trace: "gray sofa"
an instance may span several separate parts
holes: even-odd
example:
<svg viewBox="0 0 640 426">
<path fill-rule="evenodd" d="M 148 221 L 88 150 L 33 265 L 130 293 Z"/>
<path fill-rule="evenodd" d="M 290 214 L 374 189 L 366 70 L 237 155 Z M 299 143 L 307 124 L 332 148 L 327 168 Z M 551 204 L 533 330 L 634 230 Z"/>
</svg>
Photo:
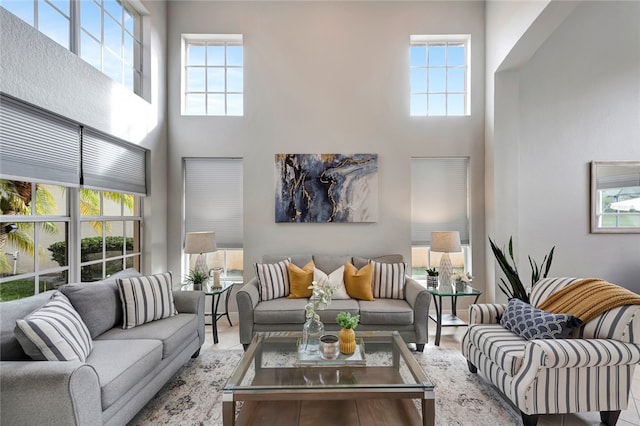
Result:
<svg viewBox="0 0 640 426">
<path fill-rule="evenodd" d="M 43 424 L 52 425 L 125 425 L 192 356 L 197 356 L 204 341 L 204 292 L 173 291 L 174 304 L 178 314 L 128 329 L 122 329 L 122 307 L 115 281 L 116 277 L 140 276 L 136 271 L 127 269 L 102 282 L 67 284 L 58 289 L 67 297 L 86 325 L 93 339 L 93 348 L 85 362 L 77 361 L 34 361 L 27 356 L 15 336 L 14 330 L 17 319 L 23 318 L 46 303 L 55 291 L 50 291 L 26 298 L 0 303 L 0 371 L 1 405 L 0 424 L 13 425 Z"/>
<path fill-rule="evenodd" d="M 360 323 L 355 331 L 397 330 L 407 343 L 415 343 L 417 351 L 423 351 L 424 345 L 428 342 L 427 323 L 428 313 L 431 296 L 424 286 L 406 275 L 405 279 L 404 300 L 376 298 L 373 302 L 353 299 L 341 300 L 333 300 L 327 308 L 318 312 L 326 331 L 338 331 L 339 327 L 336 322 L 336 315 L 342 311 L 360 315 Z M 240 341 L 246 349 L 254 336 L 258 332 L 301 331 L 305 322 L 305 307 L 309 299 L 292 299 L 285 297 L 264 301 L 260 300 L 258 279 L 254 277 L 239 290 L 236 296 L 239 314 L 239 325 Z M 275 263 L 287 258 L 294 264 L 302 268 L 312 259 L 316 267 L 328 275 L 347 262 L 352 262 L 356 268 L 361 268 L 371 260 L 375 260 L 381 263 L 394 263 L 403 262 L 403 255 L 387 255 L 370 258 L 341 255 L 303 255 L 279 256 L 265 255 L 262 263 Z"/>
</svg>

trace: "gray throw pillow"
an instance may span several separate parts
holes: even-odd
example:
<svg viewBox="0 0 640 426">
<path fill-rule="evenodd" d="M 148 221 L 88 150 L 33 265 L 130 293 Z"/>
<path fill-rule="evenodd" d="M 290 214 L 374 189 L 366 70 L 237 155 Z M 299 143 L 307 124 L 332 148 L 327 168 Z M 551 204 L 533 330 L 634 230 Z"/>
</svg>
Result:
<svg viewBox="0 0 640 426">
<path fill-rule="evenodd" d="M 93 339 L 114 327 L 120 327 L 123 322 L 123 315 L 122 304 L 116 283 L 116 279 L 138 277 L 142 275 L 136 270 L 131 268 L 116 273 L 102 281 L 85 283 L 75 283 L 62 286 L 59 290 L 68 298 L 75 309 L 80 314 L 89 331 Z"/>
</svg>

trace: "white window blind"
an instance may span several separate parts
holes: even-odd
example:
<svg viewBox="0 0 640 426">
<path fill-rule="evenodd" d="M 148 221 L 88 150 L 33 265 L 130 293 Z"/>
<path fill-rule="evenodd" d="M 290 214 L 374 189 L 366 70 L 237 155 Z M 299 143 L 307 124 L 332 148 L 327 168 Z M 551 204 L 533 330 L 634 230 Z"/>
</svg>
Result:
<svg viewBox="0 0 640 426">
<path fill-rule="evenodd" d="M 185 232 L 212 231 L 216 233 L 216 241 L 218 248 L 242 248 L 243 238 L 243 170 L 242 159 L 234 158 L 184 158 L 185 188 Z"/>
<path fill-rule="evenodd" d="M 80 171 L 80 143 L 79 126 L 71 121 L 3 94 L 0 98 L 0 174 L 6 179 L 26 179 L 77 187 L 79 183 Z"/>
<path fill-rule="evenodd" d="M 468 158 L 412 158 L 411 163 L 411 195 L 412 245 L 430 245 L 431 231 L 459 231 L 462 244 L 469 244 L 468 181 Z"/>
<path fill-rule="evenodd" d="M 120 140 L 84 126 L 82 133 L 82 172 L 83 180 L 82 185 L 89 188 L 131 193 L 139 195 L 146 195 L 146 149 Z"/>
</svg>

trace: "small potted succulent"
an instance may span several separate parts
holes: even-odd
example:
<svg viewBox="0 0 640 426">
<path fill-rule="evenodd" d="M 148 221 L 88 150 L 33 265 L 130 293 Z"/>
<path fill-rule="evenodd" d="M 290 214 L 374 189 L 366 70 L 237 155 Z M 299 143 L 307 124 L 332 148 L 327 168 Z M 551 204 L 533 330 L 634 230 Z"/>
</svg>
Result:
<svg viewBox="0 0 640 426">
<path fill-rule="evenodd" d="M 336 318 L 337 324 L 340 325 L 341 329 L 339 333 L 340 348 L 341 354 L 350 355 L 354 353 L 356 349 L 355 331 L 354 330 L 359 323 L 360 315 L 354 316 L 347 312 L 340 312 Z"/>
<path fill-rule="evenodd" d="M 456 292 L 464 292 L 468 284 L 473 280 L 473 276 L 469 273 L 460 272 L 462 273 L 454 273 L 451 277 L 453 289 Z"/>
<path fill-rule="evenodd" d="M 436 269 L 435 267 L 431 268 L 427 268 L 426 270 L 427 276 L 427 287 L 430 288 L 434 288 L 438 286 L 438 279 L 439 273 Z"/>
</svg>

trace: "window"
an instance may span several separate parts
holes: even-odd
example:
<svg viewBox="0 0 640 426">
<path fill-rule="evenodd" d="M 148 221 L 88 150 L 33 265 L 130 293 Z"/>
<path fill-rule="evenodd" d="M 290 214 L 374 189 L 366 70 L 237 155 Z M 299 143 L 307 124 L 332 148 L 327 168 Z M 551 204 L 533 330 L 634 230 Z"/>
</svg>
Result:
<svg viewBox="0 0 640 426">
<path fill-rule="evenodd" d="M 141 22 L 140 15 L 130 4 L 114 0 L 85 0 L 78 3 L 80 11 L 80 32 L 79 53 L 80 57 L 113 79 L 133 91 L 139 93 L 141 77 Z"/>
<path fill-rule="evenodd" d="M 243 116 L 243 46 L 242 35 L 183 35 L 184 54 L 183 61 L 183 75 L 182 79 L 183 93 L 182 111 L 183 115 L 235 116 Z"/>
<path fill-rule="evenodd" d="M 426 275 L 425 267 L 438 267 L 440 260 L 440 254 L 429 252 L 431 231 L 459 231 L 463 250 L 462 254 L 450 254 L 454 269 L 465 270 L 471 273 L 471 258 L 468 181 L 468 169 L 469 159 L 465 157 L 456 157 L 452 158 L 411 158 L 411 195 L 412 247 L 412 276 L 417 277 L 422 277 Z"/>
<path fill-rule="evenodd" d="M 141 268 L 141 251 L 142 197 L 146 192 L 146 149 L 117 139 L 6 95 L 0 94 L 0 200 L 0 300 L 8 300 L 27 296 L 57 287 L 68 282 L 99 280 L 127 267 Z"/>
<path fill-rule="evenodd" d="M 77 54 L 84 60 L 114 80 L 122 84 L 137 94 L 141 94 L 142 52 L 142 15 L 147 13 L 139 2 L 132 2 L 124 0 L 85 0 L 81 1 L 63 0 L 0 0 L 1 6 L 67 49 Z"/>
<path fill-rule="evenodd" d="M 130 194 L 124 194 L 113 192 L 89 190 L 81 190 L 80 194 L 81 252 L 81 281 L 86 282 L 100 280 L 126 268 L 133 268 L 140 270 L 141 247 L 140 243 L 141 207 L 140 197 Z"/>
<path fill-rule="evenodd" d="M 0 301 L 17 299 L 56 288 L 71 281 L 93 281 L 100 280 L 118 271 L 131 267 L 140 270 L 141 246 L 140 223 L 141 198 L 134 195 L 86 190 L 35 182 L 0 179 L 0 188 L 2 193 L 0 219 Z M 79 211 L 73 211 L 71 199 L 79 199 Z M 74 240 L 72 231 L 76 227 L 80 223 L 80 236 Z M 77 261 L 74 256 L 79 245 L 81 260 Z"/>
<path fill-rule="evenodd" d="M 470 35 L 439 36 L 419 35 L 411 35 L 410 40 L 411 45 L 410 54 L 410 116 L 456 116 L 469 115 L 469 55 Z"/>
<path fill-rule="evenodd" d="M 243 271 L 243 168 L 242 159 L 234 158 L 185 158 L 183 164 L 184 168 L 185 202 L 185 232 L 214 231 L 216 236 L 217 251 L 207 254 L 207 265 L 211 268 L 218 267 L 223 268 L 222 278 L 226 279 L 242 281 Z M 185 272 L 192 269 L 197 256 L 192 256 L 189 260 L 186 255 L 184 259 Z"/>
</svg>

